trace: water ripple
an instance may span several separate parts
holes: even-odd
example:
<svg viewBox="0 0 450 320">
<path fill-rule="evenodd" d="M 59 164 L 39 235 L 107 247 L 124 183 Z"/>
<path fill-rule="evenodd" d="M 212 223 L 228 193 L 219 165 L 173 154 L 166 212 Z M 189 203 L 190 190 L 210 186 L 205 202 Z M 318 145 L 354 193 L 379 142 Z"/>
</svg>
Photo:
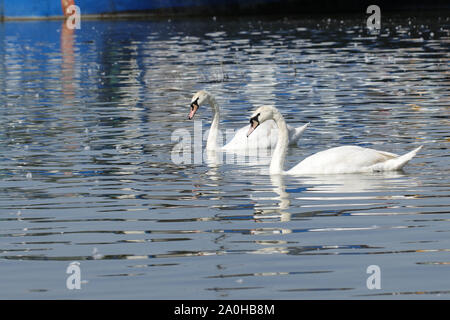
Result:
<svg viewBox="0 0 450 320">
<path fill-rule="evenodd" d="M 65 272 L 70 262 L 80 262 L 84 298 L 146 298 L 169 299 L 200 298 L 268 299 L 449 297 L 448 285 L 442 279 L 448 278 L 450 177 L 449 156 L 449 20 L 439 12 L 417 17 L 402 14 L 385 16 L 379 36 L 367 32 L 361 17 L 290 17 L 285 19 L 254 17 L 204 19 L 200 18 L 138 21 L 84 21 L 82 30 L 68 31 L 60 21 L 6 22 L 1 25 L 0 68 L 0 251 L 2 298 L 73 298 L 71 290 L 65 290 Z M 195 128 L 186 118 L 192 93 L 202 88 L 211 91 L 220 105 L 223 128 L 236 129 L 245 125 L 252 110 L 262 104 L 276 105 L 293 127 L 311 122 L 297 146 L 288 151 L 286 169 L 306 156 L 332 146 L 352 144 L 400 153 L 424 144 L 422 152 L 402 172 L 390 174 L 290 177 L 279 179 L 267 175 L 267 160 L 217 164 L 213 162 L 177 164 L 170 159 L 175 144 L 170 135 L 180 128 L 192 136 Z M 380 265 L 383 288 L 379 291 L 367 291 L 368 265 Z M 204 133 L 209 127 L 211 112 L 207 106 L 197 113 Z"/>
</svg>

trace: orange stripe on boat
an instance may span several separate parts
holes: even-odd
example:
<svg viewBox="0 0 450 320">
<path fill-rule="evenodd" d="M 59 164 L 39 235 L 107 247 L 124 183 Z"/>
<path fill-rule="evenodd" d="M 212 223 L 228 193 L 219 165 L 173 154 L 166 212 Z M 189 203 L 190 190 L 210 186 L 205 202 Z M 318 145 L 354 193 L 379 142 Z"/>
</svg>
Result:
<svg viewBox="0 0 450 320">
<path fill-rule="evenodd" d="M 63 11 L 63 15 L 66 16 L 71 15 L 66 12 L 68 7 L 75 4 L 75 1 L 73 0 L 61 0 L 62 9 Z"/>
</svg>

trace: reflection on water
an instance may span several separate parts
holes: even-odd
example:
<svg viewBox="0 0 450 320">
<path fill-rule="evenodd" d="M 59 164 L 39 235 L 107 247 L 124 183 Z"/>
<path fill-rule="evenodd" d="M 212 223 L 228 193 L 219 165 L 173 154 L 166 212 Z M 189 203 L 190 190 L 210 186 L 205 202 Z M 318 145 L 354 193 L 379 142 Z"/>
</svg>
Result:
<svg viewBox="0 0 450 320">
<path fill-rule="evenodd" d="M 0 255 L 1 298 L 196 298 L 283 299 L 324 298 L 449 297 L 449 284 L 441 280 L 448 278 L 449 186 L 448 145 L 449 141 L 449 19 L 438 14 L 427 17 L 394 16 L 385 18 L 380 35 L 368 35 L 361 18 L 305 18 L 181 19 L 170 21 L 85 21 L 81 30 L 69 30 L 60 21 L 12 22 L 0 24 L 0 168 Z M 175 144 L 170 137 L 177 128 L 193 133 L 193 123 L 186 120 L 186 111 L 192 94 L 202 88 L 213 93 L 221 106 L 225 128 L 238 129 L 247 123 L 250 112 L 260 104 L 274 104 L 293 127 L 311 122 L 298 145 L 288 151 L 286 169 L 314 152 L 346 143 L 367 146 L 401 154 L 423 143 L 425 149 L 400 173 L 294 177 L 268 176 L 269 157 L 233 163 L 221 161 L 227 155 L 206 153 L 202 164 L 174 164 L 170 157 Z M 65 287 L 68 264 L 79 260 L 83 279 L 81 290 L 70 291 Z M 382 272 L 382 290 L 367 290 L 367 266 L 379 265 Z M 200 115 L 206 132 L 211 116 L 207 108 Z"/>
</svg>

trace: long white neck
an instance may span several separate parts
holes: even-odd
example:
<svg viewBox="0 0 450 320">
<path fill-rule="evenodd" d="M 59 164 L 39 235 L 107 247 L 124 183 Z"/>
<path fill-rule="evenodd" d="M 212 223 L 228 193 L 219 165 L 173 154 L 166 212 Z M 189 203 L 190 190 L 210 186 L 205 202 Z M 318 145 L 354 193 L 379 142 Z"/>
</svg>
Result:
<svg viewBox="0 0 450 320">
<path fill-rule="evenodd" d="M 277 143 L 274 151 L 272 157 L 270 165 L 270 174 L 282 174 L 289 141 L 288 136 L 288 131 L 285 120 L 281 114 L 276 110 L 273 114 L 273 119 L 278 127 L 278 134 Z"/>
<path fill-rule="evenodd" d="M 208 96 L 208 101 L 210 106 L 211 106 L 213 113 L 213 118 L 209 132 L 209 134 L 207 140 L 206 149 L 209 150 L 214 150 L 218 149 L 217 142 L 217 137 L 219 132 L 220 112 L 219 107 L 216 102 L 213 96 L 209 95 Z"/>
</svg>

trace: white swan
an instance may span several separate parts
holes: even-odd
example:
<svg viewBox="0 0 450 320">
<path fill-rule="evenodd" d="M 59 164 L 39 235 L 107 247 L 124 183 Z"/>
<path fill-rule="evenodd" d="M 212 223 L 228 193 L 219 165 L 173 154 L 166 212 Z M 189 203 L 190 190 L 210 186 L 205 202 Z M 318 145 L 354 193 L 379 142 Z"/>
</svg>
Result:
<svg viewBox="0 0 450 320">
<path fill-rule="evenodd" d="M 276 108 L 271 106 L 262 106 L 256 110 L 250 120 L 251 126 L 248 132 L 248 136 L 265 121 L 273 119 L 278 127 L 279 131 L 277 144 L 272 157 L 270 165 L 270 174 L 290 174 L 294 175 L 315 174 L 332 174 L 355 173 L 399 170 L 409 161 L 413 158 L 422 147 L 421 146 L 408 153 L 401 156 L 392 153 L 356 146 L 344 146 L 328 149 L 309 156 L 288 171 L 284 171 L 283 167 L 288 146 L 288 132 L 284 118 Z"/>
<path fill-rule="evenodd" d="M 261 149 L 274 148 L 276 144 L 278 129 L 274 121 L 268 121 L 262 124 L 256 135 L 248 138 L 246 134 L 250 126 L 246 126 L 238 130 L 232 139 L 225 145 L 221 147 L 217 145 L 217 139 L 219 131 L 220 113 L 219 107 L 216 102 L 214 97 L 208 92 L 204 90 L 200 90 L 192 98 L 190 106 L 191 110 L 187 118 L 192 119 L 200 106 L 206 102 L 212 108 L 213 114 L 213 119 L 207 140 L 206 149 L 209 150 L 217 150 L 234 151 L 242 149 L 246 149 L 257 148 Z M 288 135 L 288 142 L 291 144 L 295 144 L 309 124 L 309 123 L 297 128 L 287 125 Z"/>
</svg>

